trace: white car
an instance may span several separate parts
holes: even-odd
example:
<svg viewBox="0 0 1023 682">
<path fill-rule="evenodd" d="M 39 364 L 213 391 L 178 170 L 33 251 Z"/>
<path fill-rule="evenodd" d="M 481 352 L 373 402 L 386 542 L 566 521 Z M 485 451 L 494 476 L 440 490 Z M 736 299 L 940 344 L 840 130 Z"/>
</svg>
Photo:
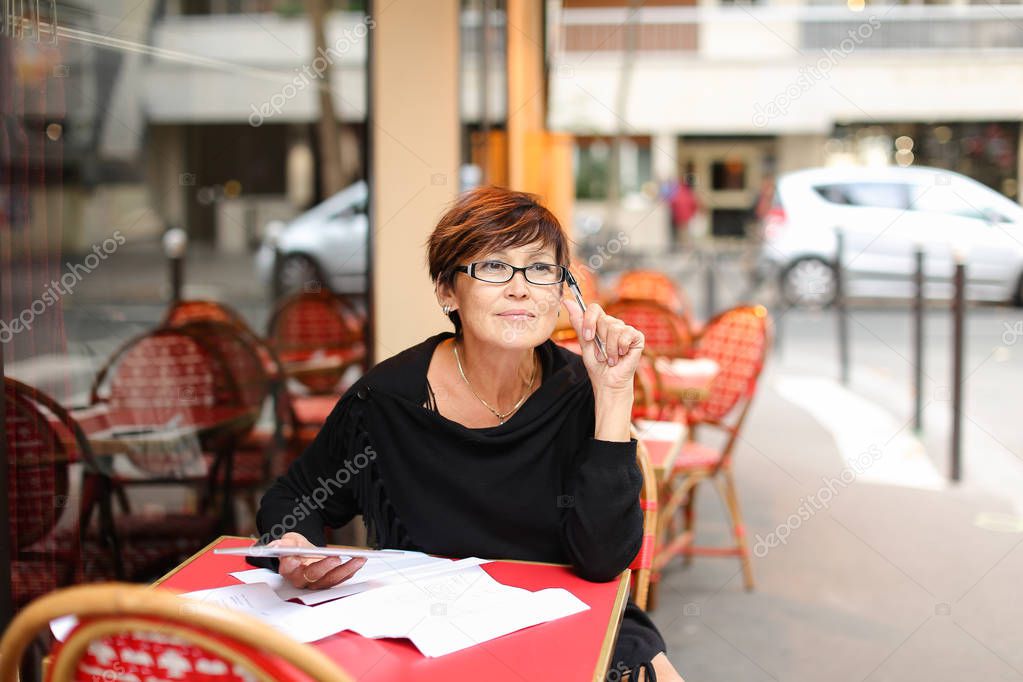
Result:
<svg viewBox="0 0 1023 682">
<path fill-rule="evenodd" d="M 975 180 L 955 172 L 927 167 L 889 167 L 885 168 L 816 168 L 785 174 L 778 179 L 773 206 L 763 223 L 761 267 L 777 273 L 782 295 L 789 304 L 819 306 L 830 304 L 835 294 L 836 232 L 842 233 L 846 293 L 853 297 L 911 297 L 916 249 L 924 250 L 927 298 L 949 298 L 953 292 L 951 282 L 957 255 L 965 261 L 967 277 L 966 297 L 979 301 L 1008 301 L 1023 305 L 1023 207 Z"/>
<path fill-rule="evenodd" d="M 358 181 L 287 223 L 272 223 L 267 226 L 265 239 L 256 255 L 256 267 L 262 282 L 270 284 L 276 274 L 281 292 L 285 293 L 312 287 L 319 283 L 338 293 L 357 294 L 365 292 L 368 222 L 367 212 L 368 190 L 366 182 Z M 275 268 L 276 250 L 280 253 L 281 263 Z"/>
<path fill-rule="evenodd" d="M 287 223 L 276 221 L 267 225 L 264 240 L 256 255 L 256 269 L 261 280 L 266 284 L 272 284 L 276 273 L 280 293 L 285 293 L 324 285 L 335 292 L 345 294 L 364 294 L 366 288 L 369 190 L 366 181 L 358 181 Z M 480 185 L 482 178 L 480 167 L 464 163 L 459 169 L 459 192 Z M 279 266 L 274 266 L 278 251 L 281 258 Z"/>
</svg>

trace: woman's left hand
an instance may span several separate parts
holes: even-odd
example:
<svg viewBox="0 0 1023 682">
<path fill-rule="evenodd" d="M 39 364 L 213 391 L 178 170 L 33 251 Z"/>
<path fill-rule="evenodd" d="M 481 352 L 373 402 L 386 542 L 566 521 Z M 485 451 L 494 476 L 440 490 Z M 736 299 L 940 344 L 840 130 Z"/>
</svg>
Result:
<svg viewBox="0 0 1023 682">
<path fill-rule="evenodd" d="M 613 391 L 632 390 L 634 376 L 644 349 L 645 339 L 642 332 L 605 313 L 599 304 L 590 303 L 584 312 L 573 298 L 565 298 L 564 303 L 569 312 L 570 321 L 576 332 L 582 349 L 582 357 L 595 391 L 605 389 Z M 602 354 L 595 341 L 599 337 L 607 352 L 607 358 Z"/>
</svg>

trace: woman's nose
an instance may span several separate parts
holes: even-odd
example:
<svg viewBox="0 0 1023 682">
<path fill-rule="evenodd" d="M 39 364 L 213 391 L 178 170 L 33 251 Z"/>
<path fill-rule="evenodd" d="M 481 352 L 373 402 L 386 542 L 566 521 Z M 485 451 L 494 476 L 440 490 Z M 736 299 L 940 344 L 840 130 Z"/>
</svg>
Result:
<svg viewBox="0 0 1023 682">
<path fill-rule="evenodd" d="M 529 284 L 525 278 L 525 273 L 521 271 L 515 272 L 512 278 L 508 283 L 506 290 L 507 295 L 520 297 L 528 295 L 529 291 Z"/>
</svg>

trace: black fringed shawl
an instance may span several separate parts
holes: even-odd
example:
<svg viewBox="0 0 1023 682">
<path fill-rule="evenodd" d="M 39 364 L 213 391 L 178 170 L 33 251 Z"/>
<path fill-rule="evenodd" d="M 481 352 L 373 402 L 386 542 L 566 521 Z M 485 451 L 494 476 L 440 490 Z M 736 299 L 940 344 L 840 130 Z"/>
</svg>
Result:
<svg viewBox="0 0 1023 682">
<path fill-rule="evenodd" d="M 594 440 L 594 402 L 592 388 L 580 357 L 548 341 L 537 348 L 543 383 L 505 424 L 483 429 L 469 429 L 423 406 L 429 393 L 427 371 L 436 346 L 452 334 L 438 334 L 374 367 L 341 397 L 312 445 L 268 491 L 262 500 L 257 522 L 264 542 L 294 530 L 320 546 L 325 543 L 324 526 L 339 527 L 362 513 L 370 541 L 380 548 L 413 549 L 440 555 L 571 563 L 582 577 L 597 581 L 611 580 L 630 564 L 642 540 L 642 513 L 637 502 L 642 479 L 635 460 L 635 444 Z M 614 657 L 630 668 L 665 650 L 663 641 L 644 613 L 630 605 Z"/>
</svg>

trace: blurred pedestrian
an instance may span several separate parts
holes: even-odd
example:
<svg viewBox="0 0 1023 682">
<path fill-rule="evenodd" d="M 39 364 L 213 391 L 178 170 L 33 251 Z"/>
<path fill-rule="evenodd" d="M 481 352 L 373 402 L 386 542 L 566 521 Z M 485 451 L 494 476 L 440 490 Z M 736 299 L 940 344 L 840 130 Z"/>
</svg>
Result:
<svg viewBox="0 0 1023 682">
<path fill-rule="evenodd" d="M 691 187 L 691 175 L 687 174 L 682 182 L 674 182 L 668 198 L 670 222 L 670 247 L 673 252 L 683 248 L 687 248 L 691 242 L 689 230 L 689 222 L 703 207 Z"/>
</svg>

